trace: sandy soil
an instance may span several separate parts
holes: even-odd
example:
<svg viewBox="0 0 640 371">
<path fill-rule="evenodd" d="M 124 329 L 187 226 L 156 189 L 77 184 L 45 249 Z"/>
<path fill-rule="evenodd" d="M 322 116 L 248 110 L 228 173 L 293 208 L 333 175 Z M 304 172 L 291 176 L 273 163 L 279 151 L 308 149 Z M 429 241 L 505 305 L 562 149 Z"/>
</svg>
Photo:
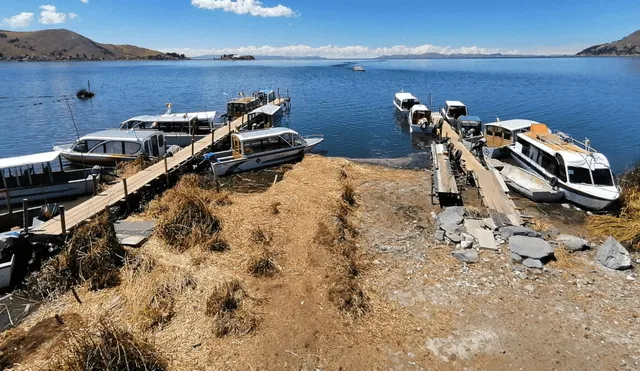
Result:
<svg viewBox="0 0 640 371">
<path fill-rule="evenodd" d="M 611 369 L 628 370 L 640 368 L 640 284 L 627 278 L 631 272 L 611 272 L 593 263 L 595 251 L 569 255 L 557 249 L 557 261 L 549 263 L 543 271 L 514 271 L 504 247 L 498 252 L 480 251 L 480 263 L 466 266 L 449 256 L 454 246 L 439 246 L 433 239 L 435 225 L 430 212 L 440 210 L 429 202 L 430 174 L 423 170 L 397 170 L 311 155 L 284 175 L 284 179 L 261 193 L 230 195 L 232 204 L 215 208 L 223 224 L 222 234 L 231 249 L 220 253 L 193 248 L 179 254 L 154 237 L 139 250 L 156 259 L 151 272 L 124 272 L 121 286 L 93 293 L 80 287 L 81 305 L 69 294 L 45 304 L 16 331 L 28 330 L 57 314 L 65 315 L 78 314 L 89 326 L 103 316 L 138 335 L 149 337 L 173 370 L 219 369 L 258 370 L 274 369 L 311 370 L 383 370 L 512 369 L 535 370 L 564 369 Z M 207 299 L 217 285 L 237 277 L 247 294 L 241 310 L 257 319 L 257 326 L 247 334 L 218 337 L 214 332 L 216 319 L 205 314 Z M 189 282 L 172 291 L 174 304 L 166 322 L 149 330 L 145 320 L 148 293 L 167 283 Z M 280 270 L 274 277 L 254 277 L 247 269 L 248 262 L 266 250 L 271 253 Z M 46 342 L 22 359 L 16 369 L 37 368 L 47 364 L 53 344 Z M 356 291 L 351 309 L 334 294 L 345 284 Z M 345 186 L 355 189 L 355 205 L 344 203 Z M 265 237 L 255 238 L 259 229 Z"/>
</svg>

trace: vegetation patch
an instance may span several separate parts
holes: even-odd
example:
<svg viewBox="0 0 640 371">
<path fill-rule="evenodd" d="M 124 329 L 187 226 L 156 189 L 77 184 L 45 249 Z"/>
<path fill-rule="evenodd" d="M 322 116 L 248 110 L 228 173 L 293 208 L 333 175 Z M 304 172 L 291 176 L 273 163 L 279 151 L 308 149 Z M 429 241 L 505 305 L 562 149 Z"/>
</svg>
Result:
<svg viewBox="0 0 640 371">
<path fill-rule="evenodd" d="M 276 261 L 274 253 L 265 248 L 264 248 L 260 254 L 256 255 L 249 260 L 248 267 L 248 272 L 252 275 L 256 277 L 272 277 L 279 273 L 280 269 Z"/>
<path fill-rule="evenodd" d="M 256 329 L 258 322 L 257 318 L 250 310 L 248 301 L 250 300 L 239 280 L 235 279 L 225 282 L 216 287 L 207 300 L 206 305 L 206 315 L 213 318 L 215 322 L 214 330 L 215 336 L 222 337 L 233 334 L 238 335 L 248 334 Z"/>
<path fill-rule="evenodd" d="M 363 317 L 370 309 L 370 301 L 367 295 L 357 281 L 354 278 L 346 277 L 333 284 L 329 291 L 329 300 L 342 311 L 355 319 Z"/>
</svg>

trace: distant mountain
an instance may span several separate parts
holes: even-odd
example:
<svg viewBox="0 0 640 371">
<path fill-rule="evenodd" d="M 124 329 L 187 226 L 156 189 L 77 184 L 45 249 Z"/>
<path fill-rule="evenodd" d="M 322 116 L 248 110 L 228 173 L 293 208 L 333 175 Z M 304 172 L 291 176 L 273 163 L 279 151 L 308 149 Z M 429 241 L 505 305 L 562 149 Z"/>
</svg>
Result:
<svg viewBox="0 0 640 371">
<path fill-rule="evenodd" d="M 596 45 L 588 48 L 582 51 L 576 55 L 581 56 L 636 56 L 640 55 L 640 30 L 639 30 L 631 34 L 620 40 L 605 44 Z"/>
<path fill-rule="evenodd" d="M 39 61 L 84 60 L 166 60 L 189 59 L 176 53 L 165 53 L 130 45 L 122 45 L 100 44 L 81 35 L 65 29 L 53 29 L 31 32 L 24 32 L 0 31 L 0 60 Z"/>
<path fill-rule="evenodd" d="M 323 60 L 327 58 L 315 56 L 302 57 L 288 56 L 254 56 L 255 60 Z M 203 55 L 201 56 L 194 57 L 191 59 L 198 60 L 212 60 L 217 59 L 215 60 L 221 59 L 219 55 Z"/>
<path fill-rule="evenodd" d="M 526 55 L 504 54 L 497 53 L 495 54 L 452 54 L 430 53 L 426 53 L 424 54 L 416 54 L 394 55 L 385 55 L 375 58 L 378 59 L 469 59 L 492 58 L 525 58 L 538 57 L 533 55 Z"/>
</svg>

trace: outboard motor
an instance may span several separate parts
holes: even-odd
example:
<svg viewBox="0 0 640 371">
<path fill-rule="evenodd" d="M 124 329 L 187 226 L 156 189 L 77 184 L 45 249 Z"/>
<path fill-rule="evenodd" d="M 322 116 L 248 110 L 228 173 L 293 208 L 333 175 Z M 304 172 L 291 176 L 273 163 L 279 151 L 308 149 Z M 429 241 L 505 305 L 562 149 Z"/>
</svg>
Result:
<svg viewBox="0 0 640 371">
<path fill-rule="evenodd" d="M 100 175 L 103 171 L 103 167 L 99 166 L 100 165 L 96 165 L 92 167 L 91 174 L 94 175 Z"/>
</svg>

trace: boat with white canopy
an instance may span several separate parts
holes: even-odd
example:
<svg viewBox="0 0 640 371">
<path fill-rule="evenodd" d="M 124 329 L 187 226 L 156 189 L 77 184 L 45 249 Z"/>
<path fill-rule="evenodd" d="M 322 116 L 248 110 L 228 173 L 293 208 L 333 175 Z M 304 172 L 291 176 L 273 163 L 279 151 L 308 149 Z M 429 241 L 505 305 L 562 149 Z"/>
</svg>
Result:
<svg viewBox="0 0 640 371">
<path fill-rule="evenodd" d="M 411 107 L 409 111 L 408 117 L 410 133 L 419 132 L 421 131 L 426 132 L 431 132 L 434 128 L 434 124 L 431 110 L 426 106 L 422 104 L 416 104 Z"/>
<path fill-rule="evenodd" d="M 92 194 L 100 179 L 101 168 L 64 170 L 61 158 L 61 150 L 0 159 L 0 178 L 2 188 L 0 192 L 0 207 L 6 207 L 10 204 L 14 205 L 19 204 L 27 198 L 30 204 L 43 202 L 47 203 L 61 199 L 88 194 Z M 54 166 L 58 168 L 54 171 Z"/>
<path fill-rule="evenodd" d="M 271 128 L 279 125 L 284 117 L 284 112 L 282 106 L 269 103 L 263 106 L 257 108 L 248 114 L 247 123 L 246 125 L 249 130 Z"/>
<path fill-rule="evenodd" d="M 419 105 L 420 103 L 419 99 L 414 96 L 410 93 L 402 91 L 395 94 L 394 97 L 393 103 L 396 108 L 396 113 L 400 115 L 403 119 L 404 118 L 408 117 L 410 109 L 415 105 Z"/>
<path fill-rule="evenodd" d="M 491 123 L 484 124 L 484 134 L 485 144 L 482 150 L 483 156 L 486 158 L 500 158 L 509 156 L 508 146 L 514 144 L 518 134 L 528 132 L 533 124 L 539 124 L 539 122 L 525 119 L 512 119 L 510 120 L 498 121 Z"/>
</svg>

